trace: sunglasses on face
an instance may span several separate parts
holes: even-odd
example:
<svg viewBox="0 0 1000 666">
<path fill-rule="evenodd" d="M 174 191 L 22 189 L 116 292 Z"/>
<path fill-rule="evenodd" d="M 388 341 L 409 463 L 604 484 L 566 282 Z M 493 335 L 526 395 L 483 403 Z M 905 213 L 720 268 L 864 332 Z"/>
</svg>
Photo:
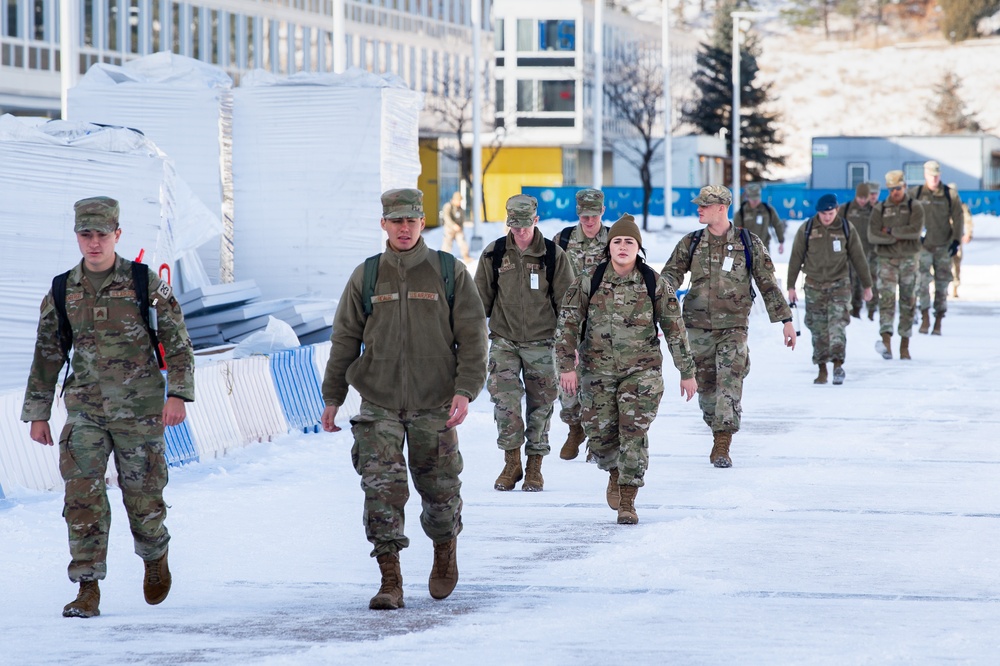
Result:
<svg viewBox="0 0 1000 666">
<path fill-rule="evenodd" d="M 901 186 L 903 185 L 899 186 L 887 188 L 890 190 L 888 191 L 896 191 L 904 189 L 905 186 Z"/>
</svg>

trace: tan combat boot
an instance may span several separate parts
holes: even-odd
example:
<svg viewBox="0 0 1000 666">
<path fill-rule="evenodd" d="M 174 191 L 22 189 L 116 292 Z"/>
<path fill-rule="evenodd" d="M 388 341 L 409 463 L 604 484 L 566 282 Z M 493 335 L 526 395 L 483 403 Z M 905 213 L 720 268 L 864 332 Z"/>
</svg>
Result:
<svg viewBox="0 0 1000 666">
<path fill-rule="evenodd" d="M 728 468 L 732 466 L 732 461 L 729 455 L 729 451 L 732 438 L 732 433 L 717 431 L 713 432 L 714 444 L 710 456 L 710 460 L 715 467 L 720 468 Z"/>
<path fill-rule="evenodd" d="M 833 379 L 832 383 L 835 385 L 842 385 L 846 377 L 846 373 L 843 368 L 843 361 L 833 361 Z"/>
<path fill-rule="evenodd" d="M 900 341 L 899 356 L 900 360 L 912 360 L 908 349 L 909 337 L 901 337 Z"/>
<path fill-rule="evenodd" d="M 630 485 L 619 486 L 620 492 L 620 504 L 618 508 L 618 515 L 617 520 L 618 524 L 638 524 L 638 518 L 635 507 L 635 499 L 638 491 L 638 487 Z"/>
<path fill-rule="evenodd" d="M 828 380 L 828 375 L 827 368 L 825 363 L 818 364 L 819 368 L 818 376 L 814 380 L 814 384 L 826 384 Z"/>
<path fill-rule="evenodd" d="M 586 438 L 584 431 L 581 424 L 571 424 L 567 438 L 560 451 L 560 459 L 569 460 L 575 459 L 578 455 L 580 446 Z"/>
<path fill-rule="evenodd" d="M 429 593 L 435 599 L 445 599 L 452 593 L 457 584 L 459 577 L 457 566 L 457 537 L 448 541 L 434 544 L 434 560 L 429 580 Z"/>
<path fill-rule="evenodd" d="M 942 321 L 945 315 L 944 313 L 935 313 L 935 317 L 933 327 L 931 334 L 941 336 L 941 327 Z"/>
<path fill-rule="evenodd" d="M 381 571 L 381 586 L 378 593 L 370 600 L 369 608 L 375 610 L 392 610 L 404 607 L 401 572 L 398 553 L 388 553 L 376 557 Z"/>
<path fill-rule="evenodd" d="M 892 360 L 891 339 L 892 333 L 881 333 L 881 339 L 875 343 L 875 350 L 886 360 Z"/>
<path fill-rule="evenodd" d="M 918 332 L 921 334 L 928 334 L 930 327 L 930 321 L 929 308 L 924 308 L 926 309 L 921 309 L 921 323 Z"/>
<path fill-rule="evenodd" d="M 159 604 L 166 599 L 170 590 L 172 580 L 167 561 L 166 551 L 161 557 L 155 560 L 145 561 L 145 574 L 143 584 L 143 591 L 146 602 L 151 605 Z"/>
<path fill-rule="evenodd" d="M 522 491 L 531 492 L 538 492 L 543 490 L 544 480 L 541 473 L 542 455 L 527 455 L 527 463 Z"/>
<path fill-rule="evenodd" d="M 619 472 L 618 468 L 614 468 L 609 471 L 609 480 L 606 492 L 606 497 L 609 507 L 614 510 L 618 510 L 620 505 L 620 487 L 618 484 L 619 476 Z"/>
<path fill-rule="evenodd" d="M 100 599 L 100 593 L 99 586 L 97 581 L 82 581 L 76 599 L 65 606 L 62 613 L 63 617 L 73 617 L 88 618 L 100 615 L 99 607 Z"/>
<path fill-rule="evenodd" d="M 505 466 L 495 482 L 495 489 L 501 491 L 511 491 L 515 486 L 515 484 L 523 478 L 523 471 L 520 453 L 520 449 L 514 449 L 505 451 Z"/>
</svg>

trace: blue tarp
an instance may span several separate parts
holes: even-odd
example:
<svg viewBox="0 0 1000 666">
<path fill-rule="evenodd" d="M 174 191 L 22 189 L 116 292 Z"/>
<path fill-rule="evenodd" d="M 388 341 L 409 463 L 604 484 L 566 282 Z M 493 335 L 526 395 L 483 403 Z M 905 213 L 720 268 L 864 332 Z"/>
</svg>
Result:
<svg viewBox="0 0 1000 666">
<path fill-rule="evenodd" d="M 271 353 L 270 358 L 270 367 L 275 387 L 285 416 L 290 428 L 300 429 L 304 432 L 318 432 L 324 406 L 318 374 L 314 364 L 312 346 L 304 346 L 299 348 Z"/>
</svg>

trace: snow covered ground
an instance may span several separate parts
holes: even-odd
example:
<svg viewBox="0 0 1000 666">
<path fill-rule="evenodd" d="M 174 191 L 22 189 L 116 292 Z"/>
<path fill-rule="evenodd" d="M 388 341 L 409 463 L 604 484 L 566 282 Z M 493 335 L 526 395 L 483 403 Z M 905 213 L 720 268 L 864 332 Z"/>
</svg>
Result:
<svg viewBox="0 0 1000 666">
<path fill-rule="evenodd" d="M 667 392 L 652 430 L 650 470 L 638 495 L 638 526 L 619 526 L 603 499 L 607 476 L 581 460 L 561 461 L 556 454 L 567 430 L 557 419 L 550 434 L 555 451 L 544 463 L 544 493 L 495 492 L 492 483 L 502 465 L 488 395 L 480 394 L 459 434 L 464 458 L 465 530 L 459 540 L 460 585 L 448 600 L 434 602 L 426 592 L 433 549 L 419 529 L 416 492 L 408 505 L 411 546 L 401 555 L 407 608 L 393 612 L 368 611 L 367 602 L 378 587 L 378 571 L 361 526 L 362 492 L 349 460 L 350 432 L 285 436 L 220 459 L 173 469 L 167 493 L 174 588 L 164 605 L 147 607 L 141 595 L 142 563 L 134 556 L 118 492 L 111 492 L 114 515 L 108 578 L 103 584 L 102 616 L 91 620 L 63 619 L 59 610 L 76 592 L 65 576 L 67 547 L 58 494 L 36 494 L 0 505 L 0 664 L 240 663 L 561 664 L 633 663 L 726 664 L 994 663 L 1000 651 L 1000 554 L 1000 453 L 997 448 L 1000 361 L 995 342 L 1000 313 L 1000 223 L 982 216 L 967 255 L 961 299 L 952 302 L 941 337 L 915 336 L 911 362 L 885 361 L 873 351 L 877 324 L 854 320 L 848 330 L 847 383 L 814 387 L 808 330 L 794 352 L 781 347 L 780 328 L 755 311 L 751 325 L 752 371 L 746 383 L 743 430 L 734 438 L 732 470 L 716 470 L 707 460 L 711 438 L 696 406 L 678 397 L 676 370 L 666 364 Z M 676 232 L 648 232 L 644 237 L 653 264 L 665 260 L 677 239 Z M 543 226 L 548 236 L 562 225 L 551 221 Z M 694 220 L 679 220 L 676 228 L 693 228 Z"/>
</svg>

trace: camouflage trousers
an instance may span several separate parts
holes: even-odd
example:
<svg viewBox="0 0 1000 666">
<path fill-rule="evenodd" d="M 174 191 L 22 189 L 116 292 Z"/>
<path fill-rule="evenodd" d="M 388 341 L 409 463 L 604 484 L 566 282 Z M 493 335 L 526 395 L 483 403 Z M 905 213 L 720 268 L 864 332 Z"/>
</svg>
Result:
<svg viewBox="0 0 1000 666">
<path fill-rule="evenodd" d="M 869 251 L 866 256 L 873 283 L 872 290 L 872 299 L 867 302 L 867 311 L 870 313 L 876 310 L 878 306 L 877 271 L 877 265 L 876 256 L 873 251 Z M 851 307 L 860 309 L 865 303 L 863 299 L 863 287 L 857 272 L 851 268 L 851 282 L 852 286 L 851 303 Z"/>
<path fill-rule="evenodd" d="M 111 515 L 105 480 L 109 457 L 114 454 L 117 476 L 133 539 L 135 553 L 145 560 L 159 559 L 166 551 L 170 537 L 164 523 L 167 511 L 162 494 L 168 480 L 161 416 L 103 422 L 72 413 L 59 438 L 59 465 L 65 488 L 63 516 L 67 522 L 71 560 L 67 575 L 74 582 L 105 579 Z"/>
<path fill-rule="evenodd" d="M 589 440 L 590 451 L 595 455 L 599 468 L 606 471 L 616 467 L 619 471 L 619 484 L 642 487 L 649 457 L 647 432 L 656 415 L 664 391 L 661 367 L 657 366 L 624 376 L 584 373 L 580 381 L 580 397 L 584 430 Z"/>
<path fill-rule="evenodd" d="M 696 366 L 696 378 L 698 386 L 699 402 L 705 423 L 715 432 L 736 432 L 740 429 L 742 409 L 741 405 L 743 382 L 750 369 L 747 327 L 735 327 L 726 329 L 711 330 L 688 328 L 689 343 Z"/>
<path fill-rule="evenodd" d="M 959 246 L 957 253 L 952 258 L 952 265 L 953 281 L 956 287 L 961 285 L 961 281 L 960 276 L 963 251 L 963 246 Z"/>
<path fill-rule="evenodd" d="M 919 255 L 918 302 L 918 308 L 922 310 L 931 308 L 930 283 L 934 282 L 933 310 L 937 314 L 944 314 L 947 310 L 948 288 L 953 278 L 952 271 L 952 258 L 948 251 L 948 246 L 931 249 L 921 248 Z"/>
<path fill-rule="evenodd" d="M 549 455 L 548 433 L 558 388 L 552 340 L 518 343 L 499 337 L 493 337 L 489 353 L 487 388 L 494 406 L 494 417 L 498 430 L 498 447 L 503 450 L 517 450 L 524 444 L 527 455 Z M 524 417 L 522 419 L 522 399 L 525 403 Z"/>
<path fill-rule="evenodd" d="M 846 277 L 832 282 L 820 283 L 806 279 L 805 286 L 806 312 L 804 322 L 811 332 L 813 349 L 812 362 L 816 364 L 845 360 L 846 346 L 846 328 L 851 322 L 849 307 L 851 296 L 850 278 Z"/>
<path fill-rule="evenodd" d="M 404 534 L 404 508 L 409 497 L 407 465 L 412 475 L 413 483 L 422 500 L 420 521 L 424 532 L 435 543 L 447 541 L 457 536 L 462 529 L 461 513 L 462 507 L 460 474 L 463 469 L 456 428 L 446 428 L 449 407 L 412 411 L 386 409 L 362 399 L 359 413 L 350 420 L 355 441 L 351 450 L 352 464 L 361 477 L 361 486 L 365 494 L 363 520 L 368 540 L 373 544 L 372 557 L 397 552 L 409 545 L 409 539 Z M 406 458 L 403 453 L 404 437 L 407 448 Z"/>
<path fill-rule="evenodd" d="M 877 266 L 879 290 L 879 318 L 880 322 L 879 333 L 892 333 L 896 310 L 896 296 L 898 287 L 899 315 L 898 332 L 901 337 L 911 337 L 916 305 L 916 290 L 918 263 L 916 255 L 908 257 L 899 257 L 895 258 L 879 257 Z"/>
<path fill-rule="evenodd" d="M 452 252 L 453 241 L 457 241 L 463 259 L 469 257 L 469 247 L 465 237 L 463 226 L 449 221 L 444 221 L 444 228 L 441 251 L 448 253 Z"/>
</svg>

